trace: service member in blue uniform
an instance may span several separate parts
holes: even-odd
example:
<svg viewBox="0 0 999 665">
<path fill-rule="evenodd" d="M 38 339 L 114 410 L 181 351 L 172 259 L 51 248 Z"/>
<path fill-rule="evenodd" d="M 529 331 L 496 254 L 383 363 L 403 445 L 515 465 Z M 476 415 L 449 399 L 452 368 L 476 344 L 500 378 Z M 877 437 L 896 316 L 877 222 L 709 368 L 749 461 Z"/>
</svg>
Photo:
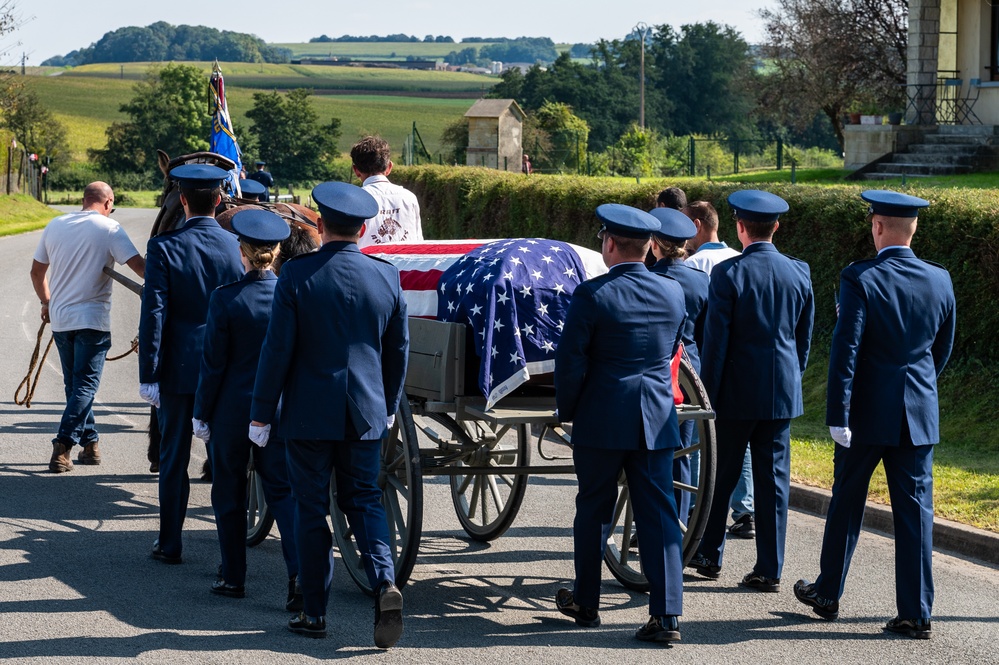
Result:
<svg viewBox="0 0 999 665">
<path fill-rule="evenodd" d="M 788 210 L 787 202 L 771 193 L 755 190 L 741 190 L 729 195 L 728 202 L 734 211 L 738 236 L 744 252 L 715 266 L 711 274 L 703 344 L 701 348 L 702 380 L 716 414 L 718 468 L 711 510 L 699 550 L 689 564 L 706 577 L 717 578 L 721 570 L 726 531 L 726 520 L 730 499 L 740 476 L 747 445 L 751 450 L 756 512 L 756 563 L 739 585 L 763 592 L 779 592 L 784 556 L 790 475 L 790 420 L 803 414 L 802 375 L 806 367 L 813 323 L 814 303 L 808 264 L 780 253 L 772 242 L 779 216 Z"/>
<path fill-rule="evenodd" d="M 269 191 L 274 185 L 274 179 L 271 173 L 265 170 L 266 162 L 262 161 L 255 161 L 255 171 L 247 175 L 247 179 L 260 183 L 266 189 L 258 195 L 261 202 L 269 202 Z"/>
<path fill-rule="evenodd" d="M 221 197 L 221 185 L 228 172 L 212 165 L 192 164 L 175 167 L 169 175 L 179 183 L 186 221 L 180 229 L 151 238 L 147 243 L 146 271 L 139 326 L 139 367 L 140 397 L 156 407 L 161 436 L 159 472 L 160 530 L 152 552 L 152 558 L 168 563 L 181 563 L 182 546 L 181 533 L 186 514 L 189 492 L 188 467 L 191 449 L 194 396 L 198 381 L 209 298 L 216 287 L 239 279 L 243 272 L 236 237 L 219 226 L 213 216 Z"/>
<path fill-rule="evenodd" d="M 643 570 L 650 584 L 649 619 L 635 634 L 642 641 L 667 642 L 680 640 L 678 618 L 682 613 L 682 537 L 673 490 L 673 455 L 680 442 L 677 414 L 673 397 L 670 364 L 679 346 L 685 315 L 683 292 L 678 281 L 649 272 L 644 264 L 653 231 L 660 229 L 660 222 L 649 213 L 619 204 L 599 205 L 595 213 L 603 225 L 598 234 L 608 273 L 580 284 L 574 291 L 556 352 L 555 383 L 559 419 L 573 422 L 573 457 L 578 483 L 574 524 L 575 588 L 558 590 L 555 607 L 583 627 L 598 627 L 602 559 L 613 520 L 621 469 L 625 472 L 634 510 Z"/>
<path fill-rule="evenodd" d="M 686 257 L 685 242 L 696 235 L 697 230 L 692 220 L 677 209 L 661 205 L 649 212 L 660 221 L 660 229 L 654 232 L 651 250 L 657 261 L 650 270 L 670 277 L 679 282 L 683 290 L 686 314 L 686 319 L 681 336 L 685 353 L 695 373 L 700 374 L 700 359 L 698 347 L 703 340 L 703 328 L 708 294 L 709 276 L 703 271 L 688 265 L 682 260 Z M 674 479 L 689 486 L 691 479 L 691 455 L 685 455 L 674 460 Z M 686 525 L 691 507 L 692 494 L 676 488 L 675 494 L 680 520 Z M 683 448 L 690 447 L 694 443 L 695 421 L 689 420 L 680 424 L 681 443 Z M 675 188 L 661 192 L 660 197 L 664 194 Z"/>
<path fill-rule="evenodd" d="M 849 264 L 841 273 L 839 315 L 832 339 L 827 391 L 827 425 L 835 442 L 834 481 L 821 552 L 819 577 L 813 585 L 802 579 L 795 586 L 795 595 L 823 618 L 835 620 L 849 567 L 860 532 L 871 475 L 880 462 L 885 468 L 894 520 L 897 616 L 887 622 L 884 630 L 924 639 L 931 637 L 931 616 L 934 591 L 932 576 L 932 532 L 933 528 L 932 473 L 933 448 L 939 440 L 938 378 L 952 351 L 956 322 L 955 297 L 949 273 L 942 266 L 917 258 L 909 246 L 916 230 L 918 211 L 930 204 L 921 198 L 883 190 L 870 190 L 861 195 L 867 203 L 877 257 Z"/>
<path fill-rule="evenodd" d="M 408 351 L 408 322 L 398 269 L 385 261 L 362 254 L 356 244 L 365 221 L 378 213 L 377 201 L 361 188 L 347 183 L 329 182 L 318 185 L 311 193 L 320 210 L 319 230 L 324 242 L 318 251 L 296 257 L 282 266 L 255 384 L 251 412 L 251 440 L 263 439 L 274 421 L 279 398 L 283 401 L 277 432 L 288 441 L 288 465 L 296 506 L 296 522 L 304 611 L 289 621 L 289 630 L 312 637 L 326 636 L 326 612 L 332 580 L 332 538 L 327 521 L 331 475 L 335 472 L 338 505 L 349 520 L 372 589 L 376 591 L 374 642 L 380 648 L 392 647 L 402 634 L 402 596 L 396 585 L 387 524 L 378 478 L 381 468 L 381 442 L 393 428 L 395 415 L 402 398 Z"/>
<path fill-rule="evenodd" d="M 274 212 L 258 209 L 245 209 L 232 216 L 232 228 L 239 238 L 241 259 L 246 273 L 241 280 L 215 289 L 210 299 L 202 362 L 194 409 L 194 434 L 208 443 L 214 476 L 211 495 L 221 551 L 219 577 L 211 587 L 213 594 L 244 598 L 246 573 L 247 493 L 246 471 L 252 453 L 254 469 L 262 482 L 267 503 L 278 525 L 289 582 L 287 609 L 301 611 L 301 594 L 296 592 L 298 561 L 294 535 L 294 504 L 288 479 L 284 441 L 274 435 L 260 447 L 253 445 L 247 435 L 251 399 L 261 348 L 267 328 L 277 277 L 271 269 L 281 242 L 289 236 L 289 225 Z"/>
<path fill-rule="evenodd" d="M 241 198 L 251 201 L 259 201 L 261 196 L 267 194 L 267 188 L 258 181 L 249 179 L 240 179 Z"/>
</svg>

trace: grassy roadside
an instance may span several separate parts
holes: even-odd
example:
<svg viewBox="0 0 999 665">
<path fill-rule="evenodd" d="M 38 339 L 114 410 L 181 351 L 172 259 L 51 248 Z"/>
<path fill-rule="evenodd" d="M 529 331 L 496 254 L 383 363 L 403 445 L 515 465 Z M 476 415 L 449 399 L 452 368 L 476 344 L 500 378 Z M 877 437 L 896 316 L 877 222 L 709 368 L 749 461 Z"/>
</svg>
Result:
<svg viewBox="0 0 999 665">
<path fill-rule="evenodd" d="M 21 194 L 0 196 L 0 236 L 6 236 L 41 229 L 59 213 L 29 196 Z"/>
<path fill-rule="evenodd" d="M 940 381 L 941 405 L 941 442 L 934 449 L 934 506 L 936 516 L 999 533 L 999 436 L 991 425 L 991 416 L 999 378 L 982 368 L 951 366 L 946 369 Z M 791 477 L 795 482 L 830 489 L 833 481 L 833 446 L 825 422 L 825 385 L 828 363 L 827 350 L 820 349 L 812 356 L 804 379 L 805 415 L 792 423 Z M 878 503 L 890 504 L 883 466 L 879 465 L 871 482 L 869 499 Z"/>
</svg>

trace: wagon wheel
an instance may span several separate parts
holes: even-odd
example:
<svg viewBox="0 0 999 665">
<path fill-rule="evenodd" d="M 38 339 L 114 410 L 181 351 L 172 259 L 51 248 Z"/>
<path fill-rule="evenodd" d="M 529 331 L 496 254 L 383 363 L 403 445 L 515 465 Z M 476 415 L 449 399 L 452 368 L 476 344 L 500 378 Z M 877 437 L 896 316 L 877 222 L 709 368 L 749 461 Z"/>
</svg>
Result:
<svg viewBox="0 0 999 665">
<path fill-rule="evenodd" d="M 451 497 L 458 519 L 466 533 L 474 540 L 486 542 L 499 538 L 509 527 L 519 511 L 527 487 L 528 475 L 503 474 L 504 466 L 528 466 L 530 454 L 530 433 L 527 425 L 507 425 L 494 430 L 483 421 L 469 420 L 458 422 L 448 414 L 429 413 L 424 416 L 443 426 L 465 452 L 451 465 L 458 468 L 467 467 L 494 469 L 488 474 L 450 475 Z M 423 427 L 422 431 L 440 446 L 443 440 L 431 428 Z M 508 439 L 511 434 L 517 438 L 514 442 Z"/>
<path fill-rule="evenodd" d="M 690 459 L 692 455 L 699 454 L 700 462 L 698 477 L 692 478 L 689 485 L 676 480 L 673 487 L 691 495 L 695 505 L 687 523 L 680 524 L 683 535 L 682 552 L 684 565 L 690 560 L 700 544 L 707 521 L 714 489 L 716 462 L 716 444 L 713 418 L 703 385 L 687 361 L 680 364 L 679 382 L 686 398 L 683 405 L 677 408 L 683 418 L 695 416 L 695 442 L 690 447 L 675 450 L 675 459 Z M 629 491 L 622 473 L 611 532 L 605 551 L 604 560 L 613 576 L 627 588 L 638 591 L 648 591 L 649 585 L 642 571 L 638 543 Z"/>
<path fill-rule="evenodd" d="M 406 583 L 414 567 L 421 539 L 423 512 L 422 476 L 418 443 L 410 405 L 404 396 L 397 413 L 395 425 L 382 442 L 382 469 L 379 475 L 379 485 L 382 489 L 382 504 L 385 509 L 389 530 L 389 545 L 395 566 L 396 584 L 401 587 Z M 336 504 L 336 486 L 335 477 L 331 481 L 330 511 L 337 548 L 347 571 L 361 590 L 368 594 L 373 595 L 360 553 L 345 515 Z"/>
<path fill-rule="evenodd" d="M 253 547 L 264 541 L 268 535 L 274 523 L 274 517 L 265 499 L 262 480 L 254 470 L 252 460 L 248 468 L 247 481 L 247 524 L 246 543 L 247 547 Z"/>
</svg>

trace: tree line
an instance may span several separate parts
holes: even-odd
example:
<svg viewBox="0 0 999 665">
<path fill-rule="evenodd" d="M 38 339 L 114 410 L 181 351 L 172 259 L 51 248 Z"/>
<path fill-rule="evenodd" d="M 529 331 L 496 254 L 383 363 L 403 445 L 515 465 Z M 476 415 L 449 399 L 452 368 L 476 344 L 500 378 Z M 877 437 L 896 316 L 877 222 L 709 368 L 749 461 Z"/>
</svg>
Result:
<svg viewBox="0 0 999 665">
<path fill-rule="evenodd" d="M 183 60 L 194 61 L 210 61 L 214 59 L 231 62 L 252 62 L 285 63 L 290 60 L 291 50 L 271 46 L 254 35 L 229 31 L 220 31 L 211 27 L 183 25 L 176 26 L 160 21 L 145 27 L 129 26 L 105 33 L 101 39 L 88 47 L 73 51 L 63 56 L 56 56 L 40 63 L 44 66 L 75 66 L 95 63 L 158 62 Z"/>
<path fill-rule="evenodd" d="M 340 37 L 333 38 L 324 34 L 318 37 L 309 38 L 309 43 L 332 43 L 336 42 L 357 43 L 375 43 L 390 42 L 401 43 L 405 42 L 414 43 L 455 43 L 455 41 L 451 36 L 440 35 L 436 36 L 428 34 L 422 39 L 414 35 L 407 35 L 403 33 L 397 33 L 384 36 L 371 35 L 369 36 L 362 36 L 344 35 Z"/>
</svg>

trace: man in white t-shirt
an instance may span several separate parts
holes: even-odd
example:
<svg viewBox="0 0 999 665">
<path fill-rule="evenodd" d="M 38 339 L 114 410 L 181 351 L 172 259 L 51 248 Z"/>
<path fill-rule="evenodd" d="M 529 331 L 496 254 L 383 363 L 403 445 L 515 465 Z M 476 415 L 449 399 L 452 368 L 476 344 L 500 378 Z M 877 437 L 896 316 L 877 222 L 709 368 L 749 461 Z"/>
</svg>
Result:
<svg viewBox="0 0 999 665">
<path fill-rule="evenodd" d="M 124 230 L 108 216 L 114 212 L 114 195 L 110 186 L 102 182 L 93 182 L 85 188 L 82 211 L 57 217 L 46 226 L 34 255 L 30 276 L 36 294 L 40 300 L 42 320 L 51 323 L 54 339 L 61 361 L 67 402 L 53 446 L 49 470 L 55 474 L 73 470 L 70 452 L 74 444 L 83 446 L 77 460 L 80 464 L 97 465 L 101 460 L 92 407 L 99 384 L 107 351 L 111 347 L 110 322 L 112 279 L 102 270 L 117 263 L 127 265 L 141 278 L 144 274 L 145 262 Z"/>
<path fill-rule="evenodd" d="M 723 261 L 739 255 L 739 251 L 728 246 L 718 238 L 719 221 L 717 212 L 712 204 L 706 201 L 694 201 L 681 210 L 694 222 L 698 234 L 687 242 L 687 250 L 694 253 L 685 260 L 685 264 L 698 268 L 710 275 L 713 267 Z M 755 520 L 754 491 L 750 451 L 747 448 L 740 479 L 733 493 L 730 505 L 732 512 L 733 524 L 729 526 L 729 532 L 736 536 L 749 539 L 755 537 Z"/>
<path fill-rule="evenodd" d="M 393 168 L 389 144 L 379 137 L 369 136 L 358 141 L 350 150 L 354 173 L 361 179 L 363 189 L 372 195 L 379 204 L 378 216 L 367 220 L 357 245 L 362 248 L 369 245 L 416 241 L 423 241 L 419 202 L 413 193 L 401 186 L 393 184 L 387 179 Z"/>
</svg>

